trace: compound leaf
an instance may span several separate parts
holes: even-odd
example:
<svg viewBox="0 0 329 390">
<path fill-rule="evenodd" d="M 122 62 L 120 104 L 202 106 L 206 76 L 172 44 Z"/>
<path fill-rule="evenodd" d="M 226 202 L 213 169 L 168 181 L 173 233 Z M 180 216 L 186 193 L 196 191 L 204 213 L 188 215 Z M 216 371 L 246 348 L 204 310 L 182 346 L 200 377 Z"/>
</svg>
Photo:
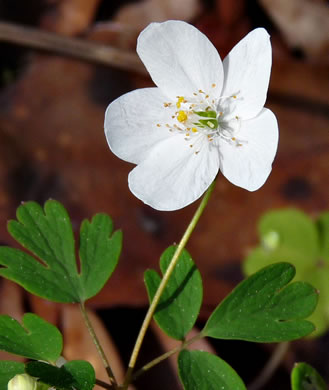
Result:
<svg viewBox="0 0 329 390">
<path fill-rule="evenodd" d="M 62 335 L 56 327 L 36 315 L 31 313 L 28 313 L 23 316 L 22 325 L 13 318 L 7 315 L 0 315 L 0 349 L 18 355 L 32 359 L 48 361 L 54 363 L 59 357 L 61 353 L 63 344 Z"/>
<path fill-rule="evenodd" d="M 246 390 L 246 387 L 241 379 L 231 366 L 218 357 L 210 353 L 196 350 L 190 351 L 186 350 L 182 350 L 179 355 L 178 359 L 179 375 L 185 390 L 216 390 L 220 389 L 225 390 Z"/>
<path fill-rule="evenodd" d="M 314 324 L 304 319 L 312 314 L 318 301 L 318 293 L 310 284 L 302 282 L 295 282 L 287 285 L 293 278 L 295 274 L 295 268 L 289 263 L 277 263 L 264 268 L 242 282 L 222 301 L 209 318 L 202 333 L 206 336 L 222 339 L 237 339 L 258 342 L 278 342 L 291 340 L 303 337 L 314 331 Z"/>
<path fill-rule="evenodd" d="M 155 320 L 161 329 L 171 337 L 176 339 L 183 340 L 188 332 L 191 330 L 199 314 L 203 293 L 201 276 L 192 259 L 188 252 L 184 249 L 176 265 L 168 283 L 161 297 L 154 316 Z M 144 278 L 150 301 L 152 300 L 162 279 L 155 270 L 146 270 Z M 167 269 L 176 249 L 176 246 L 169 246 L 162 255 L 160 259 L 160 268 L 163 275 Z"/>
<path fill-rule="evenodd" d="M 0 270 L 1 275 L 23 286 L 27 291 L 44 298 L 57 302 L 82 302 L 94 295 L 100 290 L 115 268 L 121 249 L 121 233 L 114 233 L 111 239 L 107 236 L 112 233 L 112 223 L 109 217 L 101 214 L 95 216 L 91 223 L 86 221 L 82 224 L 81 233 L 81 273 L 79 273 L 75 254 L 75 243 L 70 219 L 64 207 L 58 201 L 50 200 L 45 203 L 44 210 L 35 202 L 28 202 L 21 205 L 17 210 L 17 221 L 9 221 L 8 228 L 10 234 L 24 247 L 34 254 L 40 261 L 22 251 L 7 247 L 0 247 L 0 264 L 5 265 Z"/>
</svg>

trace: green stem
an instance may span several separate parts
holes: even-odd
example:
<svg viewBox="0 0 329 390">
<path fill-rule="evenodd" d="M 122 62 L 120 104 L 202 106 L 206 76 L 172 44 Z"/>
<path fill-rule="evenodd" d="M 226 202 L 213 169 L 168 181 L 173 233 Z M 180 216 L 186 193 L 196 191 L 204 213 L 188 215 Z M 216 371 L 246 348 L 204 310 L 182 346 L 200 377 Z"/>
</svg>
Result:
<svg viewBox="0 0 329 390">
<path fill-rule="evenodd" d="M 188 340 L 187 340 L 180 345 L 156 358 L 145 365 L 140 369 L 132 376 L 132 380 L 136 379 L 141 375 L 148 370 L 161 362 L 166 359 L 185 348 L 194 342 L 204 337 L 205 336 L 201 333 L 200 333 Z"/>
<path fill-rule="evenodd" d="M 86 326 L 91 337 L 96 347 L 98 354 L 99 354 L 106 371 L 110 380 L 110 386 L 112 386 L 112 388 L 117 388 L 117 382 L 114 375 L 103 349 L 98 339 L 94 329 L 91 323 L 86 310 L 85 306 L 83 302 L 81 302 L 80 305 L 80 310 Z"/>
<path fill-rule="evenodd" d="M 113 390 L 113 388 L 114 390 L 113 385 L 110 384 L 96 378 L 95 380 L 95 384 L 99 386 L 109 390 Z"/>
<path fill-rule="evenodd" d="M 215 180 L 210 186 L 204 195 L 201 202 L 192 219 L 179 243 L 171 261 L 164 275 L 152 301 L 144 320 L 137 338 L 130 360 L 123 387 L 124 390 L 127 388 L 131 380 L 132 373 L 134 369 L 139 352 L 145 335 L 153 316 L 158 303 L 179 258 L 189 239 L 201 216 L 208 202 L 215 185 Z"/>
</svg>

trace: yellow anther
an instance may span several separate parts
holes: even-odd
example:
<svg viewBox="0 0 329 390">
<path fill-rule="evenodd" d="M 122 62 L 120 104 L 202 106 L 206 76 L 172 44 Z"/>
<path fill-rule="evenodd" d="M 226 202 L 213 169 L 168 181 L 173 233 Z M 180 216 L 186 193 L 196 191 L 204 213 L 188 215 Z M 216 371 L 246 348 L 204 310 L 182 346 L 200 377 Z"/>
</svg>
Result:
<svg viewBox="0 0 329 390">
<path fill-rule="evenodd" d="M 235 95 L 231 96 L 235 99 L 238 97 Z"/>
<path fill-rule="evenodd" d="M 223 112 L 220 112 L 219 115 L 222 116 L 223 114 Z"/>
<path fill-rule="evenodd" d="M 234 137 L 231 138 L 232 141 L 236 141 L 236 138 Z"/>
<path fill-rule="evenodd" d="M 187 115 L 185 111 L 181 110 L 178 112 L 177 119 L 180 122 L 185 122 L 187 119 Z"/>
<path fill-rule="evenodd" d="M 195 127 L 193 127 L 192 130 L 193 134 L 194 133 L 198 132 L 197 128 Z"/>
<path fill-rule="evenodd" d="M 180 108 L 181 107 L 181 103 L 184 102 L 184 97 L 177 97 L 178 99 L 176 105 L 177 108 Z"/>
<path fill-rule="evenodd" d="M 197 93 L 193 93 L 194 96 L 197 96 Z"/>
<path fill-rule="evenodd" d="M 188 133 L 186 133 L 186 136 L 189 137 L 191 135 Z"/>
<path fill-rule="evenodd" d="M 157 127 L 161 127 L 161 125 L 159 124 L 157 124 Z"/>
<path fill-rule="evenodd" d="M 205 98 L 208 99 L 209 97 L 209 95 L 206 95 Z"/>
<path fill-rule="evenodd" d="M 216 84 L 214 82 L 212 85 L 212 88 L 215 88 L 216 86 Z"/>
<path fill-rule="evenodd" d="M 200 88 L 199 93 L 204 93 Z"/>
<path fill-rule="evenodd" d="M 240 118 L 237 116 L 234 117 L 238 120 Z"/>
</svg>

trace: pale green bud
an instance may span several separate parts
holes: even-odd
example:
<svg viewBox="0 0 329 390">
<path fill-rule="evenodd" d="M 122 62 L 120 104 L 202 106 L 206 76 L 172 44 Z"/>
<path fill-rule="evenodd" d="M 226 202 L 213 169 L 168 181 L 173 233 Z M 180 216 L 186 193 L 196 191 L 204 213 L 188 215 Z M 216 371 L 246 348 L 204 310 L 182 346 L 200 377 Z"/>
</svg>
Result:
<svg viewBox="0 0 329 390">
<path fill-rule="evenodd" d="M 16 374 L 8 383 L 8 390 L 36 390 L 37 388 L 37 380 L 27 374 Z"/>
</svg>

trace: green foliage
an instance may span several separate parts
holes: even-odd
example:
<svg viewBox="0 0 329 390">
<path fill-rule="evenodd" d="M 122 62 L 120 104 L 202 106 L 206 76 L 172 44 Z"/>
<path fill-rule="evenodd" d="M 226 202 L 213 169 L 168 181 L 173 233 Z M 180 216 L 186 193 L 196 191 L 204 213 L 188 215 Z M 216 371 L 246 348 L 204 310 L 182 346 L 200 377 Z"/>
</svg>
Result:
<svg viewBox="0 0 329 390">
<path fill-rule="evenodd" d="M 121 248 L 122 237 L 120 232 L 116 232 L 109 238 L 113 230 L 112 221 L 107 215 L 99 214 L 94 217 L 91 223 L 84 221 L 81 226 L 80 249 L 80 257 L 81 273 L 78 272 L 75 250 L 75 246 L 71 222 L 65 209 L 58 201 L 50 200 L 45 203 L 44 210 L 36 202 L 26 202 L 17 209 L 17 221 L 9 221 L 8 228 L 10 234 L 24 247 L 33 253 L 41 262 L 37 261 L 31 256 L 22 251 L 7 247 L 0 247 L 0 263 L 6 267 L 0 269 L 0 275 L 12 280 L 21 285 L 28 291 L 43 298 L 58 302 L 82 302 L 98 293 L 112 273 L 117 263 Z"/>
<path fill-rule="evenodd" d="M 32 359 L 48 361 L 54 363 L 60 356 L 62 349 L 62 335 L 56 327 L 34 314 L 29 313 L 24 315 L 22 321 L 22 325 L 13 318 L 7 315 L 0 315 L 0 349 L 18 355 Z"/>
<path fill-rule="evenodd" d="M 327 387 L 324 381 L 317 371 L 309 365 L 305 363 L 297 363 L 294 367 L 291 374 L 291 380 L 292 390 L 326 390 Z"/>
<path fill-rule="evenodd" d="M 303 280 L 312 284 L 319 290 L 319 302 L 315 311 L 309 319 L 315 324 L 316 330 L 311 336 L 319 335 L 328 329 L 329 325 L 329 216 L 329 212 L 324 213 L 314 222 L 305 214 L 300 211 L 292 209 L 286 209 L 268 212 L 259 220 L 259 232 L 261 244 L 250 252 L 244 264 L 244 272 L 248 275 L 250 275 L 266 265 L 283 260 L 293 264 L 296 268 L 296 280 Z"/>
<path fill-rule="evenodd" d="M 201 276 L 192 259 L 188 252 L 184 250 L 181 255 L 160 300 L 154 316 L 155 320 L 161 329 L 170 336 L 176 339 L 183 340 L 188 332 L 191 330 L 199 314 L 203 293 Z M 151 302 L 161 281 L 161 278 L 157 272 L 153 270 L 146 270 L 144 279 L 150 300 Z M 160 267 L 162 274 L 164 274 L 176 250 L 176 246 L 171 246 L 165 250 L 160 259 Z"/>
<path fill-rule="evenodd" d="M 293 266 L 287 263 L 277 263 L 264 268 L 240 283 L 229 296 L 222 301 L 209 318 L 202 332 L 206 336 L 223 339 L 237 339 L 258 342 L 278 342 L 296 339 L 307 335 L 314 330 L 313 324 L 305 320 L 315 309 L 318 298 L 316 290 L 309 284 L 302 282 L 295 282 L 285 286 L 294 278 L 295 270 Z"/>
<path fill-rule="evenodd" d="M 195 350 L 194 351 L 182 350 L 179 355 L 178 359 L 179 375 L 185 390 L 216 390 L 220 389 L 225 390 L 247 390 L 239 375 L 224 361 L 218 357 L 207 352 Z"/>
<path fill-rule="evenodd" d="M 30 375 L 39 378 L 40 381 L 50 386 L 56 387 L 57 389 L 80 390 L 92 390 L 95 383 L 95 372 L 91 364 L 86 361 L 78 360 L 74 361 L 71 361 L 60 367 L 53 366 L 42 362 L 31 362 L 26 364 L 26 372 Z"/>
<path fill-rule="evenodd" d="M 23 363 L 11 361 L 0 361 L 0 390 L 7 390 L 7 385 L 10 379 L 11 379 L 17 374 L 23 374 L 25 371 L 25 367 Z"/>
<path fill-rule="evenodd" d="M 122 245 L 122 235 L 121 231 L 114 232 L 112 236 L 113 228 L 112 220 L 106 214 L 98 214 L 93 217 L 91 222 L 84 220 L 81 226 L 80 235 L 80 244 L 81 280 L 81 284 L 83 291 L 83 299 L 87 299 L 95 295 L 99 292 L 113 272 L 117 265 Z"/>
</svg>

